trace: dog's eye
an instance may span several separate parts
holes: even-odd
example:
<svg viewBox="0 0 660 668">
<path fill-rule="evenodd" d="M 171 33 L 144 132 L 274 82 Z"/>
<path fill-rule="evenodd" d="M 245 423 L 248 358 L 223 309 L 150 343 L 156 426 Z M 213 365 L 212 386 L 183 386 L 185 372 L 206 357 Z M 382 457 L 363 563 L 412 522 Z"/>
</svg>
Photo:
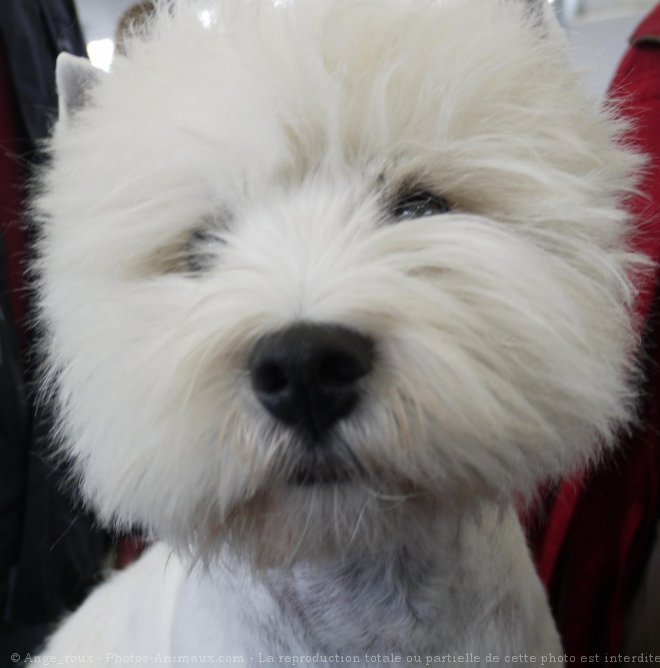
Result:
<svg viewBox="0 0 660 668">
<path fill-rule="evenodd" d="M 187 271 L 193 273 L 200 273 L 209 269 L 217 258 L 218 246 L 224 244 L 225 242 L 218 228 L 206 227 L 195 229 L 191 234 L 186 243 L 185 255 L 186 267 Z"/>
<path fill-rule="evenodd" d="M 391 214 L 395 219 L 400 220 L 414 219 L 424 217 L 443 214 L 451 211 L 451 206 L 445 197 L 435 195 L 426 191 L 415 191 L 401 194 L 395 199 L 390 208 Z"/>
</svg>

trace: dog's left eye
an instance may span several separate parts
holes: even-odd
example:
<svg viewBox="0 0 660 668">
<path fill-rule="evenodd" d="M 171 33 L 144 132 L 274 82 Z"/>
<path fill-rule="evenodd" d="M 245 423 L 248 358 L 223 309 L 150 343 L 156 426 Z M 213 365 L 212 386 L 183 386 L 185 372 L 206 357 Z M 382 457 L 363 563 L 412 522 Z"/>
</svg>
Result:
<svg viewBox="0 0 660 668">
<path fill-rule="evenodd" d="M 199 273 L 209 269 L 217 258 L 218 246 L 225 244 L 224 240 L 219 230 L 214 228 L 205 227 L 194 230 L 190 235 L 187 241 L 185 255 L 187 270 L 192 273 Z"/>
<path fill-rule="evenodd" d="M 395 199 L 390 208 L 391 214 L 395 219 L 400 220 L 414 219 L 424 217 L 443 214 L 451 211 L 451 206 L 446 198 L 424 191 L 415 191 L 401 194 Z"/>
</svg>

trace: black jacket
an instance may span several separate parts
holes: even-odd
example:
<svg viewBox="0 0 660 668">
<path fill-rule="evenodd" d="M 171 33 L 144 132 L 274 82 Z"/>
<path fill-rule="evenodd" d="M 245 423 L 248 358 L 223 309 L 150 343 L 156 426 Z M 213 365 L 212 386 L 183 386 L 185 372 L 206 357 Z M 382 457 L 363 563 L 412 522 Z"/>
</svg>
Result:
<svg viewBox="0 0 660 668">
<path fill-rule="evenodd" d="M 33 624 L 51 620 L 78 603 L 94 578 L 107 545 L 107 538 L 93 526 L 93 521 L 76 502 L 72 490 L 67 488 L 67 471 L 52 462 L 50 437 L 53 421 L 47 406 L 35 408 L 25 387 L 34 384 L 38 372 L 25 366 L 26 350 L 20 350 L 12 317 L 7 276 L 7 252 L 14 251 L 0 240 L 0 595 L 2 620 Z M 31 169 L 44 158 L 39 147 L 55 120 L 57 105 L 54 77 L 56 56 L 62 51 L 84 56 L 85 48 L 72 0 L 0 0 L 0 61 L 9 75 L 4 84 L 10 90 L 0 90 L 0 104 L 12 104 L 16 123 L 15 143 L 18 147 L 23 182 L 14 185 L 20 189 L 29 178 Z M 22 224 L 16 220 L 1 220 L 3 233 L 12 225 Z M 25 338 L 33 344 L 37 333 L 29 332 Z M 8 159 L 7 153 L 0 148 L 0 159 Z M 28 240 L 35 233 L 28 227 Z M 14 275 L 14 289 L 18 280 Z"/>
</svg>

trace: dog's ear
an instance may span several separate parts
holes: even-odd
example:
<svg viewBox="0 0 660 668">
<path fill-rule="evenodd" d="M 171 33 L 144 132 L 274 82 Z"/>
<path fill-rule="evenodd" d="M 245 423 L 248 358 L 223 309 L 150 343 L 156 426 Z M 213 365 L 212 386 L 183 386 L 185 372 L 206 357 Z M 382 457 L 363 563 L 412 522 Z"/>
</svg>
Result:
<svg viewBox="0 0 660 668">
<path fill-rule="evenodd" d="M 57 59 L 56 66 L 56 83 L 58 95 L 58 111 L 59 115 L 58 130 L 67 129 L 70 123 L 71 118 L 76 111 L 84 106 L 89 92 L 101 79 L 105 73 L 91 65 L 88 59 L 61 52 Z"/>
</svg>

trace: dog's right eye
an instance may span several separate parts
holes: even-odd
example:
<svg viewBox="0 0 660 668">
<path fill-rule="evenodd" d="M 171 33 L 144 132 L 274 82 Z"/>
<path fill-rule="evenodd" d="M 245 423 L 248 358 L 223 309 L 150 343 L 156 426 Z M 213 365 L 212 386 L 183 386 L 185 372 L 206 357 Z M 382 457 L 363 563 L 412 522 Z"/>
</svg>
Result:
<svg viewBox="0 0 660 668">
<path fill-rule="evenodd" d="M 410 192 L 406 192 L 399 194 L 390 206 L 391 215 L 397 220 L 402 220 L 415 219 L 430 216 L 443 214 L 451 211 L 451 205 L 447 199 L 424 190 L 418 190 Z"/>
<path fill-rule="evenodd" d="M 218 250 L 218 246 L 223 245 L 225 242 L 220 232 L 217 228 L 203 227 L 195 230 L 191 233 L 186 243 L 185 254 L 185 258 L 186 270 L 191 273 L 200 273 L 209 269 L 217 259 Z"/>
</svg>

